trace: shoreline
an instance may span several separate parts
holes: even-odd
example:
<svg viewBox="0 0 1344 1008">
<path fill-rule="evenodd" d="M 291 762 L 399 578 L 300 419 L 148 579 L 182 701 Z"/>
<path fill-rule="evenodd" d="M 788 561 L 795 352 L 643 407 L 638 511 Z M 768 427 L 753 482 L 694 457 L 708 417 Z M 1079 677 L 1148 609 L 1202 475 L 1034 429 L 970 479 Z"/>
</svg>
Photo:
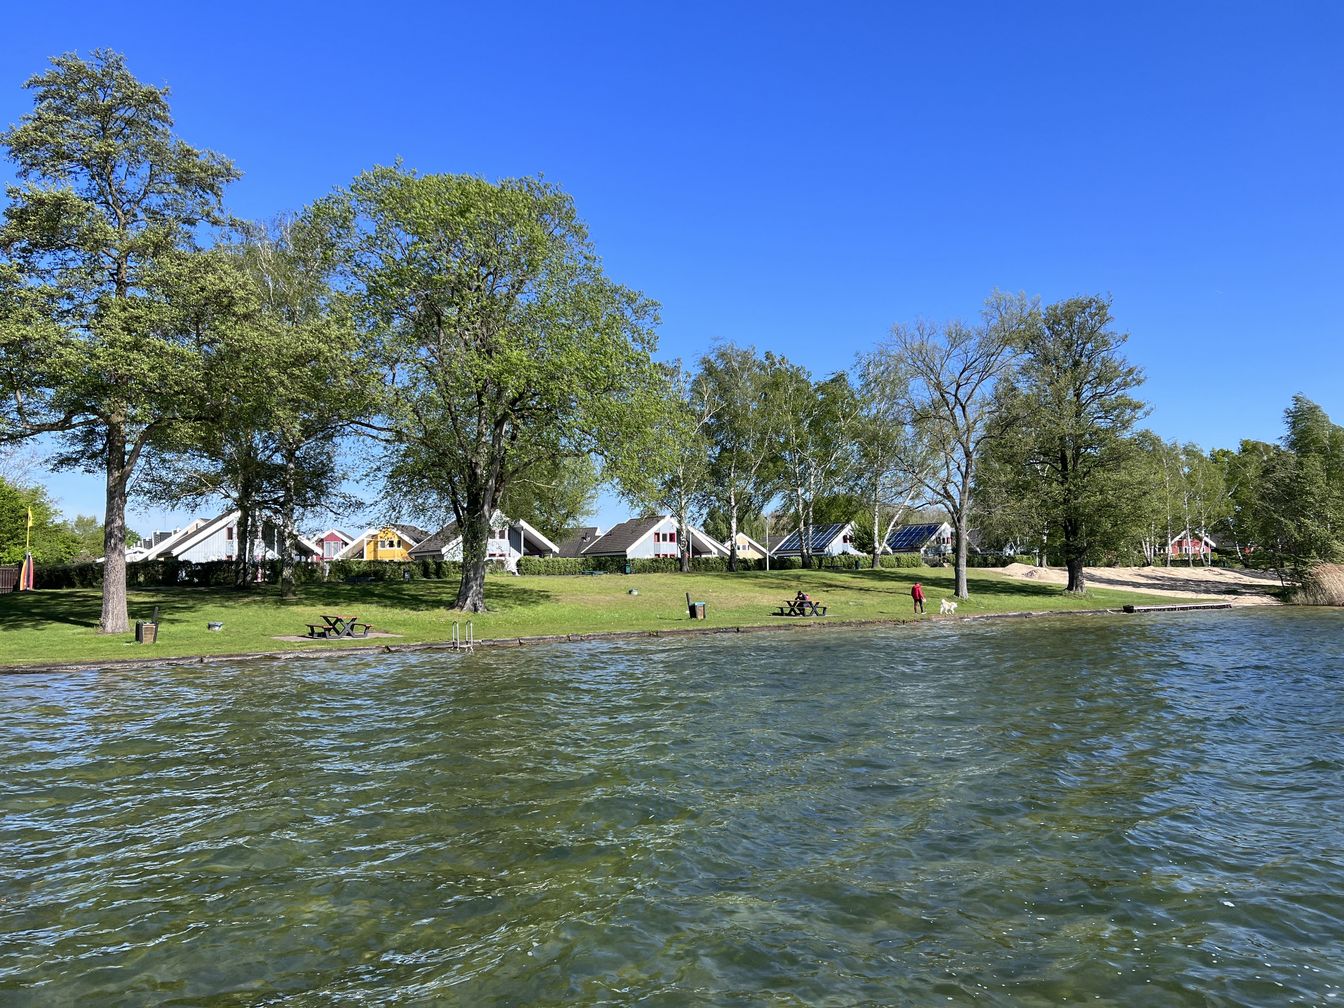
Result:
<svg viewBox="0 0 1344 1008">
<path fill-rule="evenodd" d="M 0 675 L 15 676 L 59 672 L 78 672 L 197 665 L 245 661 L 304 659 L 443 651 L 471 652 L 476 649 L 529 647 L 563 643 L 576 643 L 784 631 L 803 632 L 847 628 L 874 628 L 886 626 L 927 626 L 936 623 L 960 623 L 996 620 L 1070 616 L 1143 615 L 1151 613 L 1220 610 L 1246 607 L 1223 601 L 1190 602 L 1190 604 L 1134 606 L 1073 610 L 1041 610 L 938 616 L 928 620 L 897 619 L 801 620 L 777 623 L 709 627 L 690 626 L 664 629 L 486 638 L 475 640 L 471 648 L 462 648 L 450 641 L 436 641 L 348 646 L 327 649 L 311 648 L 204 655 L 105 660 L 97 662 L 64 662 L 39 665 L 0 665 Z"/>
</svg>

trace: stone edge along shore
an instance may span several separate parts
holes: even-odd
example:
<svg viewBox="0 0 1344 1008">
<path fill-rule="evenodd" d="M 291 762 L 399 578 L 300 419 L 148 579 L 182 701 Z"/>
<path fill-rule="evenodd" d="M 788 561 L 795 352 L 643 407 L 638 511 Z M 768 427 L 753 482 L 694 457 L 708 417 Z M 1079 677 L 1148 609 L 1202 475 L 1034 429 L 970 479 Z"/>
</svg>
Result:
<svg viewBox="0 0 1344 1008">
<path fill-rule="evenodd" d="M 870 628 L 886 626 L 921 626 L 951 622 L 979 622 L 1003 619 L 1071 616 L 1088 616 L 1227 609 L 1234 608 L 1230 602 L 1201 603 L 1078 610 L 1051 610 L 945 616 L 929 621 L 906 619 L 873 619 L 788 622 L 748 626 L 694 627 L 476 639 L 472 648 L 460 648 L 451 641 L 421 642 L 207 655 L 107 660 L 94 662 L 35 665 L 0 665 L 0 674 L 17 675 L 62 672 L 149 668 L 168 665 L 196 665 L 238 661 L 303 659 L 442 651 L 642 639 L 690 637 L 776 631 L 814 631 L 845 628 Z"/>
</svg>

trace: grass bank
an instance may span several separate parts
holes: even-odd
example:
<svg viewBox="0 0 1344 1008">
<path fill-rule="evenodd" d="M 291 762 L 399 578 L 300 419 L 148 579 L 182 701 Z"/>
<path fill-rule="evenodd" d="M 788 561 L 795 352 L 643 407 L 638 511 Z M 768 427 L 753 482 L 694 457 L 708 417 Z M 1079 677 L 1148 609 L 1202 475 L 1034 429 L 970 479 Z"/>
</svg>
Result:
<svg viewBox="0 0 1344 1008">
<path fill-rule="evenodd" d="M 450 638 L 453 622 L 465 617 L 448 609 L 456 594 L 456 582 L 415 581 L 362 584 L 329 583 L 304 586 L 298 600 L 282 601 L 272 586 L 245 592 L 213 588 L 149 589 L 130 592 L 131 619 L 149 619 L 155 604 L 160 610 L 159 643 L 141 646 L 128 636 L 104 636 L 95 632 L 101 604 L 97 589 L 72 589 L 0 596 L 0 667 L 314 649 L 338 650 L 375 641 L 282 641 L 276 638 L 301 634 L 324 613 L 354 614 L 380 631 L 399 636 L 376 641 L 389 644 L 444 641 Z M 769 614 L 785 598 L 802 589 L 829 607 L 826 620 L 936 619 L 939 600 L 953 595 L 952 570 L 946 568 L 866 571 L 795 571 L 728 574 L 668 574 L 535 577 L 490 576 L 487 583 L 488 613 L 472 617 L 477 639 L 668 629 L 693 625 L 686 616 L 685 593 L 707 604 L 708 627 L 768 625 L 782 620 Z M 1078 598 L 1055 586 L 1018 582 L 988 570 L 971 572 L 971 598 L 960 604 L 958 615 L 1102 608 L 1127 604 L 1169 604 L 1179 600 L 1127 591 L 1095 589 Z M 917 618 L 911 611 L 909 588 L 916 579 L 924 583 L 930 615 Z M 207 629 L 210 620 L 224 623 L 219 633 Z"/>
</svg>

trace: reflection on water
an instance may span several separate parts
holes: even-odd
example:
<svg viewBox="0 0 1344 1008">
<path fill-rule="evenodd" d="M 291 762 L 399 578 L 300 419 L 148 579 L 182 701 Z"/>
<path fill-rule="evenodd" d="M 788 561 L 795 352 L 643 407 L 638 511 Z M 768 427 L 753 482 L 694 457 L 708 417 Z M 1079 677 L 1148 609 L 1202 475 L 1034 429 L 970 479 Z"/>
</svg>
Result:
<svg viewBox="0 0 1344 1008">
<path fill-rule="evenodd" d="M 1119 619 L 1074 618 L 688 642 L 576 646 L 445 656 L 124 672 L 0 680 L 0 1004 L 884 1005 L 889 1004 L 1314 1005 L 1344 999 L 1344 618 L 1336 611 L 1262 611 Z"/>
</svg>

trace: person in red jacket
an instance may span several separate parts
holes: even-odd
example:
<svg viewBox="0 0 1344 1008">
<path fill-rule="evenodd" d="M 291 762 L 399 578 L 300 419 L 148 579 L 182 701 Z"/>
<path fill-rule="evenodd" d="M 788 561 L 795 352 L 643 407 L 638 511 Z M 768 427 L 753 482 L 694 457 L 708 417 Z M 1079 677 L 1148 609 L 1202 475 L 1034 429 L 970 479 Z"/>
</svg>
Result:
<svg viewBox="0 0 1344 1008">
<path fill-rule="evenodd" d="M 921 584 L 917 582 L 912 587 L 911 592 L 915 613 L 924 613 L 924 592 Z"/>
</svg>

